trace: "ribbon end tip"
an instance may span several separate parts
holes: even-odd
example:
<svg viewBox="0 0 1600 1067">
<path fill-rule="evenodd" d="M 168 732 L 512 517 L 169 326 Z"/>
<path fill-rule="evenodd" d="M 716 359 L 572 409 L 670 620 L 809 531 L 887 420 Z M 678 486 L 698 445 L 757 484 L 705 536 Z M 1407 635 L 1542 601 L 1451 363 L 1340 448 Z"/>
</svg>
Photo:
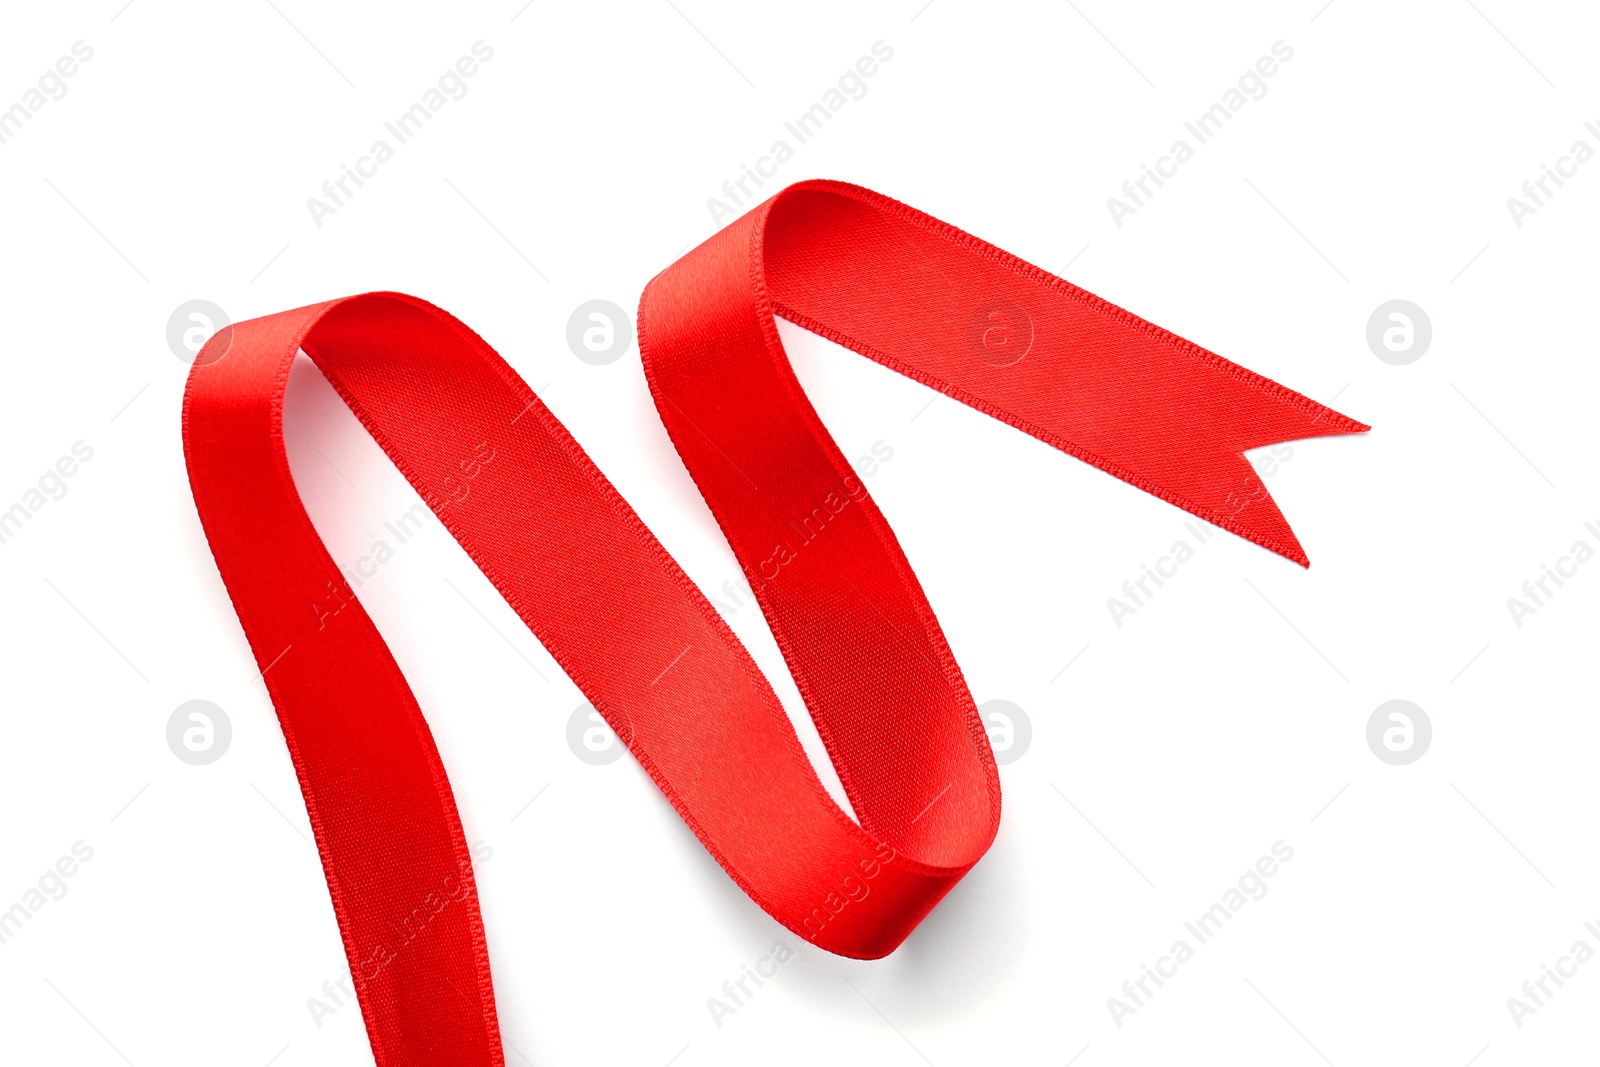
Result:
<svg viewBox="0 0 1600 1067">
<path fill-rule="evenodd" d="M 1371 426 L 1342 413 L 1336 412 L 1331 409 L 1324 410 L 1336 419 L 1338 427 L 1333 433 L 1365 433 L 1371 430 Z"/>
<path fill-rule="evenodd" d="M 1288 560 L 1306 569 L 1310 568 L 1310 561 L 1308 556 L 1296 539 L 1291 535 L 1286 539 L 1264 539 L 1252 537 L 1246 537 L 1267 550 Z"/>
<path fill-rule="evenodd" d="M 1310 567 L 1309 557 L 1301 545 L 1291 532 L 1286 540 L 1287 543 L 1281 543 L 1271 546 L 1278 554 L 1306 569 Z"/>
</svg>

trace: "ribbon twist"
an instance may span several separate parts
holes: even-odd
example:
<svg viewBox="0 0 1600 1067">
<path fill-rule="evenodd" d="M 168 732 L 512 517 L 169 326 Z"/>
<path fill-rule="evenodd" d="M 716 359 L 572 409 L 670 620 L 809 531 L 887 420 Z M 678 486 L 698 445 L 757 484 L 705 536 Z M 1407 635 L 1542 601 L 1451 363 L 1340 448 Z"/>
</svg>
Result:
<svg viewBox="0 0 1600 1067">
<path fill-rule="evenodd" d="M 395 292 L 354 296 L 242 322 L 213 338 L 195 361 L 184 398 L 184 440 L 193 493 L 211 547 L 276 709 L 298 776 L 378 1065 L 503 1065 L 486 944 L 465 836 L 433 739 L 399 667 L 314 530 L 292 482 L 283 440 L 283 393 L 297 351 L 310 357 L 427 504 L 612 727 L 718 862 L 755 902 L 799 937 L 839 955 L 873 959 L 891 953 L 988 848 L 1000 820 L 999 779 L 982 723 L 933 613 L 892 531 L 798 386 L 775 330 L 775 313 L 981 410 L 1204 518 L 1304 564 L 1304 552 L 1241 452 L 1264 444 L 1367 428 L 928 216 L 857 186 L 811 181 L 786 189 L 684 256 L 645 287 L 637 317 L 643 366 L 666 429 L 743 567 L 843 784 L 854 820 L 823 789 L 773 691 L 735 635 L 556 418 L 485 341 L 439 307 Z"/>
</svg>

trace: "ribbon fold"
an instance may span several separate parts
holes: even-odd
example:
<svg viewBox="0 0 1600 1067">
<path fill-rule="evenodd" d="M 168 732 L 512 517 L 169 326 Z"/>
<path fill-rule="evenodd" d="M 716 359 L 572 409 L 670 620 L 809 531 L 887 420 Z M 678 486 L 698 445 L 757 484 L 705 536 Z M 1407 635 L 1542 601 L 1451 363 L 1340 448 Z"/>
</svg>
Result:
<svg viewBox="0 0 1600 1067">
<path fill-rule="evenodd" d="M 446 772 L 400 668 L 312 527 L 290 475 L 283 439 L 283 392 L 297 351 L 309 356 L 446 527 L 622 739 L 713 856 L 754 901 L 797 936 L 839 955 L 873 959 L 891 953 L 989 847 L 1000 821 L 1000 783 L 983 725 L 933 613 L 889 526 L 816 415 L 790 369 L 773 321 L 776 313 L 1012 425 L 1214 523 L 1305 565 L 1305 554 L 1242 452 L 1265 444 L 1368 428 L 911 208 L 852 185 L 809 181 L 786 189 L 695 248 L 649 283 L 640 300 L 637 335 L 650 390 L 672 440 L 743 567 L 848 795 L 854 820 L 827 796 L 770 686 L 730 629 L 561 424 L 485 341 L 440 308 L 401 293 L 367 293 L 242 322 L 213 338 L 195 361 L 185 394 L 183 434 L 193 494 L 213 553 L 273 701 L 297 772 L 378 1065 L 503 1065 L 486 944 L 468 851 Z"/>
</svg>

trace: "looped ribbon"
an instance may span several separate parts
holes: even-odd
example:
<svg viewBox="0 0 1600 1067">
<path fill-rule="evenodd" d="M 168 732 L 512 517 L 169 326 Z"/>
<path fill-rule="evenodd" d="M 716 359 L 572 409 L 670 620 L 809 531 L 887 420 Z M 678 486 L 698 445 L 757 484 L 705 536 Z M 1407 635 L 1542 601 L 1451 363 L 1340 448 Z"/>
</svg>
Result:
<svg viewBox="0 0 1600 1067">
<path fill-rule="evenodd" d="M 855 819 L 830 800 L 770 686 L 727 625 L 553 414 L 489 345 L 441 308 L 400 293 L 368 293 L 241 322 L 213 337 L 194 362 L 185 393 L 183 435 L 193 495 L 213 553 L 275 706 L 304 797 L 376 1061 L 380 1065 L 503 1065 L 486 941 L 465 837 L 445 770 L 403 672 L 316 533 L 293 484 L 282 435 L 285 387 L 297 351 L 308 355 L 423 499 L 632 752 L 718 863 L 757 904 L 798 937 L 838 955 L 874 959 L 892 952 L 991 845 L 1000 819 L 999 777 L 983 725 L 938 623 L 891 529 L 807 400 L 782 350 L 775 314 L 985 412 L 1209 521 L 1305 565 L 1305 554 L 1242 452 L 1271 443 L 1368 428 L 920 212 L 857 186 L 814 180 L 787 188 L 689 252 L 648 284 L 639 302 L 638 337 L 647 382 L 672 441 L 738 558 L 836 768 Z"/>
</svg>

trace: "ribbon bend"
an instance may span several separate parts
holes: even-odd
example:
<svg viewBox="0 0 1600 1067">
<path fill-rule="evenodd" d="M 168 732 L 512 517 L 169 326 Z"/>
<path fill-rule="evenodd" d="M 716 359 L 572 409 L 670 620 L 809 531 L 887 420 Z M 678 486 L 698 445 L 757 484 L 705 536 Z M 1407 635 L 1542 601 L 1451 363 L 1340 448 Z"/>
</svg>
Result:
<svg viewBox="0 0 1600 1067">
<path fill-rule="evenodd" d="M 240 323 L 213 338 L 193 364 L 184 404 L 184 447 L 198 513 L 276 708 L 301 785 L 377 1064 L 504 1064 L 471 862 L 449 784 L 425 721 L 398 665 L 316 534 L 293 485 L 283 441 L 283 395 L 296 351 L 306 352 L 434 512 L 626 744 L 717 861 L 755 902 L 799 937 L 837 954 L 871 959 L 891 953 L 986 850 L 998 827 L 1001 791 L 985 731 L 935 617 L 890 528 L 799 389 L 775 330 L 775 312 L 1303 564 L 1305 555 L 1241 452 L 1264 444 L 1367 428 L 904 205 L 851 185 L 809 181 L 785 190 L 693 250 L 646 286 L 639 309 L 639 344 L 650 388 L 671 437 L 742 565 L 846 790 L 854 821 L 827 796 L 772 690 L 736 637 L 556 418 L 482 338 L 433 304 L 392 292 L 349 297 Z"/>
</svg>

